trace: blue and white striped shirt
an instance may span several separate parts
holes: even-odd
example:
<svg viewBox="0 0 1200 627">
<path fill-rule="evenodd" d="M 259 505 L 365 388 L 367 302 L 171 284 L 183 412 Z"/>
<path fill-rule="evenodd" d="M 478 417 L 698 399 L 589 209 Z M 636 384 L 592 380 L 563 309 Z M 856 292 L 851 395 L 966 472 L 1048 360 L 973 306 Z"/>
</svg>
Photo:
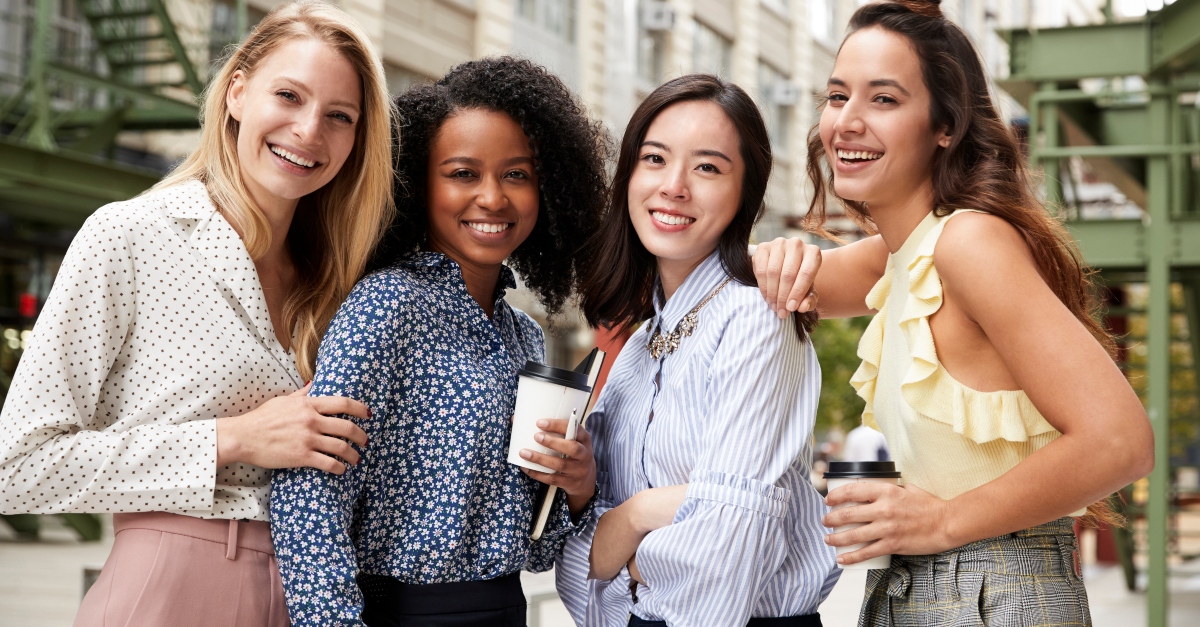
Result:
<svg viewBox="0 0 1200 627">
<path fill-rule="evenodd" d="M 687 496 L 671 525 L 646 535 L 637 553 L 638 568 L 646 585 L 638 587 L 636 604 L 631 595 L 627 568 L 610 581 L 587 580 L 594 521 L 580 535 L 569 539 L 556 564 L 558 591 L 578 625 L 626 626 L 630 611 L 645 620 L 664 620 L 670 625 L 744 627 L 750 618 L 814 614 L 839 577 L 832 548 L 822 542 L 828 530 L 819 522 L 828 509 L 809 481 L 813 431 L 820 386 L 820 369 L 812 343 L 799 341 L 793 321 L 777 319 L 756 288 L 731 282 L 700 311 L 698 327 L 673 353 L 654 360 L 645 346 L 656 327 L 672 331 L 684 316 L 728 278 L 715 252 L 699 265 L 665 304 L 655 301 L 656 315 L 635 332 L 619 355 L 587 426 L 593 436 L 598 472 L 598 498 L 594 520 L 643 489 L 688 483 Z"/>
</svg>

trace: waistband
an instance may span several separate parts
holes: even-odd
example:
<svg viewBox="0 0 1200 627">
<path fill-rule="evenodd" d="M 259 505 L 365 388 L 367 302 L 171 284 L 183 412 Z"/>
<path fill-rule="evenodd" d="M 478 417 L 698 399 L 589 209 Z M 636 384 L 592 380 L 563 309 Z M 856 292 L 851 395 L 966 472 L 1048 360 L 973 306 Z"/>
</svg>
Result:
<svg viewBox="0 0 1200 627">
<path fill-rule="evenodd" d="M 788 617 L 754 617 L 747 623 L 747 627 L 823 627 L 818 613 Z M 663 621 L 650 621 L 631 614 L 628 627 L 667 627 L 667 623 Z"/>
<path fill-rule="evenodd" d="M 364 599 L 364 622 L 369 616 L 377 620 L 381 618 L 491 611 L 525 606 L 527 602 L 522 589 L 519 572 L 488 580 L 425 584 L 408 584 L 386 575 L 359 574 L 357 580 Z"/>
<path fill-rule="evenodd" d="M 160 512 L 148 513 L 119 513 L 113 515 L 114 535 L 128 529 L 145 529 L 189 537 L 225 545 L 227 559 L 235 560 L 238 548 L 274 555 L 269 523 L 262 521 L 244 521 L 225 519 L 203 519 L 177 514 Z"/>
</svg>

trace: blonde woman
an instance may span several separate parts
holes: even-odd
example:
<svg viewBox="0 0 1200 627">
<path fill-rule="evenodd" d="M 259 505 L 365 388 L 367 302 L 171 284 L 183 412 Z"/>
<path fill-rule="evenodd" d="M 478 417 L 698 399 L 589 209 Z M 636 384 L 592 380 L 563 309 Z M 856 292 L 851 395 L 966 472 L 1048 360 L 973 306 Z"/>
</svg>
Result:
<svg viewBox="0 0 1200 627">
<path fill-rule="evenodd" d="M 200 146 L 174 173 L 141 197 L 101 208 L 84 225 L 72 244 L 14 379 L 0 422 L 0 511 L 6 513 L 113 512 L 116 539 L 104 570 L 82 604 L 75 625 L 288 625 L 288 619 L 267 523 L 270 469 L 307 466 L 338 473 L 359 457 L 346 440 L 365 446 L 365 432 L 337 415 L 367 416 L 366 406 L 348 399 L 305 397 L 323 330 L 360 274 L 391 213 L 391 113 L 381 65 L 361 28 L 339 9 L 319 1 L 283 5 L 267 16 L 216 74 L 205 97 Z"/>
</svg>

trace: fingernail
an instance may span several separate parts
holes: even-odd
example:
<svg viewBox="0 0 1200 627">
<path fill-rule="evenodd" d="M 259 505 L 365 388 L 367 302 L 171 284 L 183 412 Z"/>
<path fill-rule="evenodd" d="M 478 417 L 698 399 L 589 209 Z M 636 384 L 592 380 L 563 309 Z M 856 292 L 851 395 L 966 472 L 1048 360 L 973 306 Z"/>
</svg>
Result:
<svg viewBox="0 0 1200 627">
<path fill-rule="evenodd" d="M 787 309 L 791 311 L 795 311 L 797 309 L 798 305 L 797 301 L 793 299 L 787 302 Z"/>
<path fill-rule="evenodd" d="M 845 558 L 843 557 L 839 557 L 838 556 L 837 561 L 839 564 L 845 564 L 846 562 Z"/>
<path fill-rule="evenodd" d="M 549 421 L 545 419 L 541 419 L 537 421 L 536 425 L 540 428 L 548 428 L 550 425 Z"/>
<path fill-rule="evenodd" d="M 532 452 L 527 449 L 522 449 L 520 452 L 521 457 L 525 459 L 531 459 L 532 457 Z"/>
<path fill-rule="evenodd" d="M 538 433 L 534 435 L 535 442 L 536 441 L 540 443 L 543 442 L 544 438 L 544 434 Z"/>
<path fill-rule="evenodd" d="M 823 540 L 827 545 L 830 544 L 830 540 L 828 535 L 824 537 Z"/>
</svg>

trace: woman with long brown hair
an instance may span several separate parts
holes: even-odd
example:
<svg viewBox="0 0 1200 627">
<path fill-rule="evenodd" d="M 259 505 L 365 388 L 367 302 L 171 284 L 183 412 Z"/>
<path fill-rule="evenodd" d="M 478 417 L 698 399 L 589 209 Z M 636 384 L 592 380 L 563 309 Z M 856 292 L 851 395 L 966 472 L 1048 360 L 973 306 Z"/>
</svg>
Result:
<svg viewBox="0 0 1200 627">
<path fill-rule="evenodd" d="M 1086 596 L 1076 565 L 1072 515 L 1112 519 L 1104 498 L 1150 471 L 1153 438 L 1144 409 L 1111 357 L 1112 340 L 1095 318 L 1089 275 L 1068 235 L 1041 205 L 1017 144 L 990 99 L 984 71 L 965 33 L 942 16 L 937 2 L 908 0 L 867 5 L 855 12 L 830 77 L 821 119 L 810 138 L 808 171 L 815 193 L 808 220 L 816 230 L 824 223 L 827 195 L 833 195 L 872 237 L 826 254 L 815 282 L 822 317 L 876 314 L 858 346 L 863 363 L 851 381 L 866 402 L 863 423 L 881 430 L 904 478 L 904 487 L 862 483 L 831 491 L 827 504 L 862 503 L 829 513 L 825 525 L 866 524 L 826 538 L 834 546 L 871 543 L 838 559 L 844 565 L 894 553 L 890 569 L 870 571 L 860 625 L 956 623 L 1078 625 L 1090 623 Z M 798 259 L 777 242 L 759 249 L 755 266 L 766 276 Z M 783 313 L 808 286 L 781 297 L 765 288 Z"/>
<path fill-rule="evenodd" d="M 267 521 L 272 468 L 309 466 L 337 474 L 360 459 L 349 443 L 366 444 L 364 431 L 338 415 L 367 416 L 366 406 L 348 398 L 304 396 L 325 327 L 358 278 L 392 213 L 391 109 L 381 64 L 365 32 L 343 10 L 324 2 L 306 1 L 279 6 L 262 20 L 216 73 L 205 94 L 199 146 L 170 176 L 140 197 L 101 208 L 87 220 L 72 243 L 14 378 L 0 421 L 0 511 L 7 513 L 112 512 L 115 544 L 100 576 L 83 601 L 75 625 L 280 626 L 289 624 Z"/>
</svg>

